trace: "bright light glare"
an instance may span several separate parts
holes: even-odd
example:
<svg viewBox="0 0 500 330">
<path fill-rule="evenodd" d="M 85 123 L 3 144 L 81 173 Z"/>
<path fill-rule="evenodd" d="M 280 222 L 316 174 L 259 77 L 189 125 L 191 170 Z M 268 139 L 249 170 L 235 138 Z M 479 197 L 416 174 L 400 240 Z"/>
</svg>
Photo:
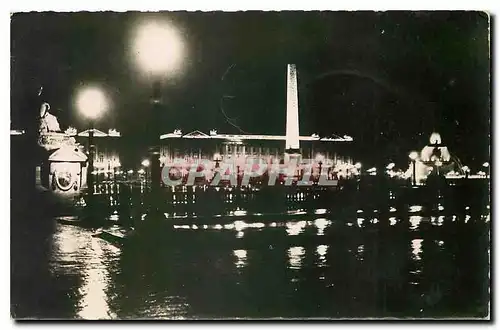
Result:
<svg viewBox="0 0 500 330">
<path fill-rule="evenodd" d="M 483 167 L 489 167 L 489 163 L 488 162 L 484 162 L 486 163 L 483 163 Z"/>
<path fill-rule="evenodd" d="M 323 162 L 325 158 L 323 154 L 318 153 L 315 158 L 316 161 L 319 162 Z"/>
<path fill-rule="evenodd" d="M 430 144 L 441 144 L 441 137 L 439 133 L 433 132 L 435 133 L 432 133 L 429 140 Z"/>
<path fill-rule="evenodd" d="M 149 167 L 150 163 L 151 162 L 147 159 L 143 160 L 141 164 L 143 165 L 141 166 L 148 167 Z"/>
<path fill-rule="evenodd" d="M 415 160 L 418 158 L 418 153 L 416 151 L 412 151 L 409 155 L 409 158 L 414 161 Z"/>
<path fill-rule="evenodd" d="M 76 103 L 78 110 L 85 116 L 91 119 L 96 119 L 101 114 L 107 110 L 108 106 L 108 102 L 106 97 L 102 90 L 97 87 L 86 87 L 79 91 L 77 96 Z"/>
<path fill-rule="evenodd" d="M 178 32 L 172 26 L 164 22 L 152 21 L 141 25 L 137 29 L 133 43 L 134 56 L 140 69 L 150 74 L 157 75 L 169 74 L 180 68 L 180 63 L 184 55 L 184 48 Z"/>
</svg>

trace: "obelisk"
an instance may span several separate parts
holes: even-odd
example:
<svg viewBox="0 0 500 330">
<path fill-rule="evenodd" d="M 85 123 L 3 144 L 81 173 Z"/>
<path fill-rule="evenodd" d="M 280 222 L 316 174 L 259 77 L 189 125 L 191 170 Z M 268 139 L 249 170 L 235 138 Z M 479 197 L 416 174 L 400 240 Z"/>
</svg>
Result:
<svg viewBox="0 0 500 330">
<path fill-rule="evenodd" d="M 287 101 L 286 108 L 287 112 L 286 119 L 286 134 L 285 157 L 285 162 L 288 162 L 293 159 L 299 160 L 300 156 L 299 131 L 298 97 L 297 76 L 296 68 L 295 64 L 288 64 L 287 71 Z"/>
</svg>

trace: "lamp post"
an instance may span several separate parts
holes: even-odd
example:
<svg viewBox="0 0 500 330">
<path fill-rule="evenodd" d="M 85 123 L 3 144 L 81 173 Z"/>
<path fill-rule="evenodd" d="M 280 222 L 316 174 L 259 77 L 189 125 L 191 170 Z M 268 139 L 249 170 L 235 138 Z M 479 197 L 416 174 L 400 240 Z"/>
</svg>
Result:
<svg viewBox="0 0 500 330">
<path fill-rule="evenodd" d="M 320 179 L 321 178 L 324 158 L 323 154 L 320 154 L 320 153 L 316 155 L 316 159 L 315 159 L 318 164 L 318 168 L 319 172 L 318 177 L 318 183 Z"/>
<path fill-rule="evenodd" d="M 107 98 L 103 91 L 99 87 L 93 86 L 87 86 L 78 91 L 76 103 L 78 109 L 90 122 L 90 127 L 88 136 L 89 154 L 87 174 L 87 185 L 90 190 L 91 194 L 93 194 L 94 186 L 94 180 L 93 176 L 94 168 L 94 155 L 95 151 L 94 138 L 94 122 L 108 107 L 108 103 Z"/>
<path fill-rule="evenodd" d="M 409 157 L 412 163 L 412 185 L 415 186 L 416 184 L 416 161 L 418 157 L 418 153 L 416 151 L 412 151 L 409 155 Z"/>
<path fill-rule="evenodd" d="M 145 171 L 145 180 L 146 186 L 147 188 L 148 180 L 148 169 L 150 165 L 150 160 L 148 159 L 144 159 L 141 164 L 144 167 Z"/>
<path fill-rule="evenodd" d="M 463 166 L 462 169 L 463 173 L 464 171 L 465 179 L 469 179 L 468 178 L 470 171 L 469 167 L 467 166 Z"/>
<path fill-rule="evenodd" d="M 153 98 L 152 102 L 153 112 L 153 127 L 150 142 L 149 140 L 150 149 L 151 181 L 152 179 L 151 188 L 152 192 L 158 192 L 160 187 L 160 158 L 159 137 L 161 134 L 161 124 L 158 115 L 162 103 L 161 88 L 161 82 L 163 77 L 171 76 L 179 71 L 181 61 L 184 55 L 184 48 L 177 30 L 169 23 L 157 20 L 153 20 L 139 23 L 134 31 L 133 40 L 133 59 L 139 71 L 153 81 Z"/>
<path fill-rule="evenodd" d="M 362 164 L 360 162 L 358 162 L 354 165 L 357 170 L 359 176 L 360 174 L 361 176 L 361 172 Z"/>
<path fill-rule="evenodd" d="M 435 163 L 437 170 L 437 175 L 440 176 L 440 167 L 442 166 L 442 162 L 441 160 L 437 160 Z"/>
</svg>

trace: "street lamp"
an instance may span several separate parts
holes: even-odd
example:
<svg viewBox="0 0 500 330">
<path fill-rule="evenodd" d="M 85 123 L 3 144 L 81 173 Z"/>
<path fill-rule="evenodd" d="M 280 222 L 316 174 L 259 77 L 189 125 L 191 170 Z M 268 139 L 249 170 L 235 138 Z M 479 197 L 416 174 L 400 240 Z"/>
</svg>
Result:
<svg viewBox="0 0 500 330">
<path fill-rule="evenodd" d="M 133 35 L 132 55 L 135 63 L 138 69 L 149 78 L 153 80 L 153 120 L 152 137 L 150 143 L 150 159 L 152 184 L 151 189 L 156 192 L 160 187 L 160 161 L 159 138 L 161 134 L 160 118 L 156 117 L 159 111 L 158 107 L 161 105 L 161 82 L 163 77 L 168 76 L 172 76 L 180 72 L 183 57 L 185 56 L 185 49 L 180 37 L 180 32 L 167 22 L 156 20 L 150 20 L 137 25 Z"/>
<path fill-rule="evenodd" d="M 94 142 L 94 121 L 104 112 L 108 109 L 109 104 L 106 96 L 100 88 L 95 86 L 87 86 L 78 91 L 76 98 L 76 105 L 78 109 L 90 122 L 90 128 L 88 136 L 89 156 L 87 174 L 87 185 L 93 193 L 93 183 L 94 161 L 94 153 L 95 149 Z"/>
<path fill-rule="evenodd" d="M 319 153 L 316 156 L 316 162 L 318 163 L 319 167 L 319 172 L 318 181 L 321 176 L 322 174 L 322 168 L 323 162 L 325 158 L 323 154 Z"/>
<path fill-rule="evenodd" d="M 148 159 L 144 159 L 141 163 L 141 164 L 144 168 L 145 174 L 145 181 L 147 187 L 148 177 L 148 169 L 150 165 L 150 160 Z"/>
<path fill-rule="evenodd" d="M 437 174 L 439 177 L 440 173 L 440 168 L 443 164 L 441 160 L 437 160 L 435 163 L 437 170 Z"/>
<path fill-rule="evenodd" d="M 409 157 L 412 162 L 412 185 L 415 186 L 416 184 L 416 161 L 418 157 L 418 153 L 416 151 L 412 151 L 411 153 L 410 151 Z"/>
<path fill-rule="evenodd" d="M 463 166 L 462 168 L 462 172 L 463 171 L 465 175 L 465 179 L 467 179 L 470 172 L 470 170 L 468 166 Z"/>
<path fill-rule="evenodd" d="M 485 172 L 488 177 L 489 175 L 489 165 L 491 165 L 487 162 L 486 162 L 481 165 L 485 168 Z"/>
<path fill-rule="evenodd" d="M 360 174 L 361 176 L 361 172 L 362 164 L 360 162 L 358 162 L 354 165 L 357 170 L 359 176 Z"/>
</svg>

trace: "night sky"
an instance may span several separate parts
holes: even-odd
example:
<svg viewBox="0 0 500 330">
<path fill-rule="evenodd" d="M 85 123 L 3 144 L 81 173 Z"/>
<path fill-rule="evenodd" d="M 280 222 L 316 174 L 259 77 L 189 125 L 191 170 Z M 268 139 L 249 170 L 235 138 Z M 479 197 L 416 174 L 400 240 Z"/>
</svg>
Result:
<svg viewBox="0 0 500 330">
<path fill-rule="evenodd" d="M 140 79 L 128 55 L 134 23 L 142 16 L 162 16 L 182 31 L 187 51 L 182 75 L 163 82 L 164 103 L 161 110 L 164 132 L 179 128 L 186 132 L 197 129 L 207 132 L 214 127 L 221 133 L 248 133 L 285 134 L 286 64 L 295 62 L 298 70 L 301 135 L 349 134 L 356 140 L 353 152 L 369 161 L 386 161 L 407 162 L 408 151 L 422 148 L 432 131 L 440 132 L 453 153 L 473 169 L 488 160 L 490 132 L 490 86 L 489 23 L 487 14 L 475 12 L 303 12 L 172 13 L 154 14 L 104 12 L 100 13 L 30 13 L 12 15 L 11 72 L 12 126 L 23 126 L 26 119 L 25 97 L 38 81 L 45 87 L 44 98 L 50 103 L 63 127 L 70 125 L 82 130 L 88 126 L 74 106 L 74 94 L 80 84 L 97 82 L 103 85 L 112 99 L 112 108 L 94 124 L 103 130 L 114 127 L 134 142 L 149 126 L 151 121 L 148 101 L 152 93 L 152 82 Z"/>
</svg>

